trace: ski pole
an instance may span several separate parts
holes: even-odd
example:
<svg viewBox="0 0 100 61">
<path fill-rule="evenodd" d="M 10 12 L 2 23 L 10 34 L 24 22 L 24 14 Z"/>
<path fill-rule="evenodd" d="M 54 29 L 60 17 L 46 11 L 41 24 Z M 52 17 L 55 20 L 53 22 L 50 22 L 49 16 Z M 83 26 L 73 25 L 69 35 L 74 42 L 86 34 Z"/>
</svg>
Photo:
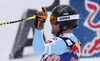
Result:
<svg viewBox="0 0 100 61">
<path fill-rule="evenodd" d="M 26 21 L 32 19 L 36 19 L 36 16 L 38 15 L 33 15 L 33 16 L 25 19 L 17 20 L 8 22 L 2 23 L 0 23 L 0 26 L 8 24 L 10 24 L 22 21 Z"/>
</svg>

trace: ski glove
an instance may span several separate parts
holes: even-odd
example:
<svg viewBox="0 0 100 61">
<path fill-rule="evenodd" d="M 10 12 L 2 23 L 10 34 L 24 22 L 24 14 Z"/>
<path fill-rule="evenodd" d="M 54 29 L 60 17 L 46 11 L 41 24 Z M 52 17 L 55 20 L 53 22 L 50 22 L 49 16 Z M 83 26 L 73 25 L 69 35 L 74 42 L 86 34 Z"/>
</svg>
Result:
<svg viewBox="0 0 100 61">
<path fill-rule="evenodd" d="M 48 15 L 45 8 L 43 6 L 42 9 L 43 11 L 36 12 L 37 17 L 36 15 L 35 27 L 38 29 L 44 29 L 44 24 L 46 20 Z"/>
</svg>

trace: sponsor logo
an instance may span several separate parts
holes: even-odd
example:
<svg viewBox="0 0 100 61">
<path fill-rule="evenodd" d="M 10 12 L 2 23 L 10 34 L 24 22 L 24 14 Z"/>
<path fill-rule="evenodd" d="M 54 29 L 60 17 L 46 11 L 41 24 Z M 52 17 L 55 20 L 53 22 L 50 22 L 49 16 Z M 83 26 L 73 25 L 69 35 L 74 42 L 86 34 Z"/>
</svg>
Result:
<svg viewBox="0 0 100 61">
<path fill-rule="evenodd" d="M 93 38 L 92 42 L 90 42 L 86 43 L 86 44 L 83 49 L 82 55 L 85 56 L 90 56 L 96 54 L 94 53 L 99 53 L 100 51 L 100 21 L 96 23 L 94 23 L 92 22 L 96 20 L 94 19 L 100 10 L 100 8 L 98 7 L 100 7 L 97 3 L 90 1 L 86 0 L 88 1 L 85 1 L 85 4 L 86 10 L 90 12 L 87 17 L 84 23 L 84 26 L 92 30 L 92 31 L 96 31 L 96 35 L 98 36 L 94 36 L 94 40 Z"/>
<path fill-rule="evenodd" d="M 71 18 L 69 17 L 61 17 L 58 19 L 62 20 L 66 20 Z"/>
<path fill-rule="evenodd" d="M 100 57 L 100 1 L 96 0 L 80 0 L 82 1 L 78 0 L 77 1 L 77 2 L 73 0 L 70 1 L 70 5 L 72 5 L 75 9 L 76 7 L 76 9 L 80 15 L 81 19 L 80 17 L 79 23 L 79 27 L 78 25 L 77 29 L 74 30 L 75 33 L 74 33 L 78 38 L 81 42 L 82 44 L 82 57 L 85 57 L 83 58 L 88 57 Z"/>
</svg>

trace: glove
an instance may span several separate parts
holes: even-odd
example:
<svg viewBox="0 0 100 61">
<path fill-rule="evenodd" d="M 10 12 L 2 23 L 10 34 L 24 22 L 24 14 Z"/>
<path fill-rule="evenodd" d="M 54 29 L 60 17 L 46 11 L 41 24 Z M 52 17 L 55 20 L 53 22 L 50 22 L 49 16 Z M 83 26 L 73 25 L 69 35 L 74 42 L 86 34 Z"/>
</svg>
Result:
<svg viewBox="0 0 100 61">
<path fill-rule="evenodd" d="M 38 29 L 44 29 L 44 24 L 46 20 L 48 15 L 45 8 L 43 6 L 42 9 L 43 11 L 36 12 L 37 17 L 36 15 L 35 27 Z"/>
</svg>

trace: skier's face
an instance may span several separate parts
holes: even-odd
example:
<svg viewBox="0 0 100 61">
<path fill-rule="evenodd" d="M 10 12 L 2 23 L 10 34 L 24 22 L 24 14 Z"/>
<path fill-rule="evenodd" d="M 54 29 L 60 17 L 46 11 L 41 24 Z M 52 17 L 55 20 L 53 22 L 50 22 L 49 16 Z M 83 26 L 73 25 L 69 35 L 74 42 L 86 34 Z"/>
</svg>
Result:
<svg viewBox="0 0 100 61">
<path fill-rule="evenodd" d="M 52 31 L 50 32 L 55 35 L 57 34 L 57 33 L 60 29 L 59 28 L 59 24 L 55 25 L 51 23 L 52 27 Z"/>
</svg>

